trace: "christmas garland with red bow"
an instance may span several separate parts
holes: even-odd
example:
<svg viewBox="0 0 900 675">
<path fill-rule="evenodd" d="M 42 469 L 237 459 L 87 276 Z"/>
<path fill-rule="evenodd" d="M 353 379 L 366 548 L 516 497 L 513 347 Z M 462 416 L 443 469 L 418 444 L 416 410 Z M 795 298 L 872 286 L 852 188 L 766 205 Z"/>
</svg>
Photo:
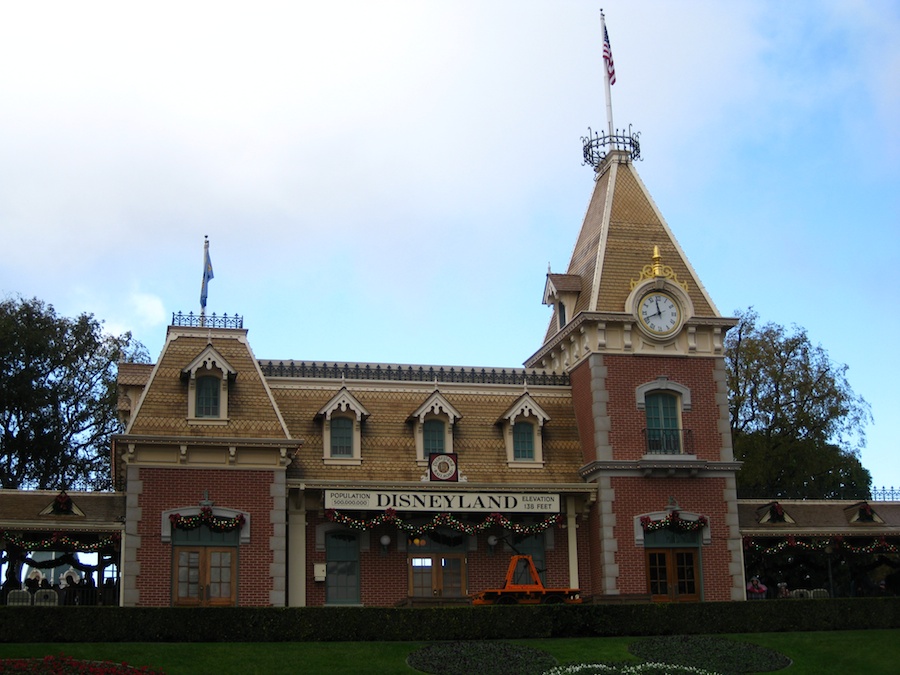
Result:
<svg viewBox="0 0 900 675">
<path fill-rule="evenodd" d="M 236 529 L 242 528 L 245 522 L 245 518 L 243 514 L 239 514 L 234 517 L 216 516 L 210 507 L 203 507 L 199 514 L 188 516 L 183 516 L 179 514 L 170 514 L 169 519 L 172 527 L 182 530 L 192 530 L 204 525 L 214 532 L 230 532 Z"/>
<path fill-rule="evenodd" d="M 640 522 L 642 527 L 645 532 L 653 532 L 661 530 L 668 530 L 678 532 L 693 532 L 701 530 L 708 524 L 707 518 L 701 515 L 695 520 L 687 520 L 681 518 L 678 511 L 672 511 L 663 519 L 654 520 L 647 516 L 642 516 Z"/>
<path fill-rule="evenodd" d="M 330 508 L 324 514 L 328 520 L 359 530 L 369 530 L 385 523 L 392 524 L 401 530 L 413 536 L 421 535 L 435 530 L 439 527 L 444 527 L 470 535 L 474 535 L 494 526 L 499 526 L 513 533 L 529 536 L 540 533 L 561 522 L 563 516 L 556 514 L 546 517 L 543 521 L 530 525 L 524 525 L 512 521 L 500 513 L 491 513 L 480 524 L 472 524 L 461 521 L 450 513 L 437 513 L 429 522 L 419 525 L 408 522 L 399 517 L 394 509 L 388 509 L 383 513 L 369 519 L 357 519 Z"/>
<path fill-rule="evenodd" d="M 4 540 L 21 549 L 28 551 L 46 550 L 80 552 L 90 553 L 118 549 L 121 538 L 120 534 L 116 532 L 100 539 L 96 542 L 88 543 L 62 532 L 57 532 L 41 539 L 28 539 L 9 531 L 2 531 L 0 535 L 0 539 Z"/>
<path fill-rule="evenodd" d="M 868 544 L 856 546 L 843 537 L 839 536 L 814 539 L 810 538 L 801 539 L 793 536 L 789 536 L 768 547 L 752 537 L 744 537 L 744 549 L 767 555 L 779 553 L 788 549 L 795 549 L 803 551 L 825 551 L 829 546 L 835 551 L 870 554 L 877 553 L 900 553 L 900 546 L 887 541 L 886 537 L 882 536 L 874 539 Z"/>
</svg>

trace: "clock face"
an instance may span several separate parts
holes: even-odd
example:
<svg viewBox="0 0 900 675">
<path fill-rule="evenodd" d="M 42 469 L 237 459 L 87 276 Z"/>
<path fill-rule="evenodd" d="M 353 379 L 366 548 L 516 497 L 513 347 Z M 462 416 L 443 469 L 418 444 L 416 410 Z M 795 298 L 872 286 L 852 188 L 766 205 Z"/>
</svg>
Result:
<svg viewBox="0 0 900 675">
<path fill-rule="evenodd" d="M 680 325 L 680 307 L 669 295 L 659 292 L 651 292 L 642 299 L 639 306 L 639 317 L 641 322 L 651 333 L 661 336 L 669 335 L 675 332 Z"/>
</svg>

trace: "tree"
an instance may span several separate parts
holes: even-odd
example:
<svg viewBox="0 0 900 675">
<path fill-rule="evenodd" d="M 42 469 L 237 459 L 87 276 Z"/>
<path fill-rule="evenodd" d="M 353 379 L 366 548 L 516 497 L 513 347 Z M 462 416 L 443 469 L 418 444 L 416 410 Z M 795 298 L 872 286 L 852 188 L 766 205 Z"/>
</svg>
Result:
<svg viewBox="0 0 900 675">
<path fill-rule="evenodd" d="M 119 361 L 149 361 L 146 349 L 128 333 L 118 336 L 105 335 L 102 324 L 90 314 L 82 314 L 74 319 L 59 317 L 52 306 L 38 299 L 0 301 L 0 486 L 7 489 L 55 489 L 78 488 L 109 489 L 111 482 L 110 469 L 110 436 L 122 429 L 116 413 L 116 366 Z"/>
<path fill-rule="evenodd" d="M 859 451 L 865 444 L 865 425 L 871 421 L 870 407 L 864 399 L 853 392 L 846 377 L 847 366 L 833 363 L 824 348 L 811 342 L 805 329 L 795 326 L 790 330 L 773 323 L 760 324 L 758 314 L 751 309 L 738 315 L 739 324 L 726 335 L 726 362 L 729 390 L 729 406 L 735 458 L 745 463 L 737 479 L 739 497 L 748 498 L 869 498 L 872 477 L 859 461 Z"/>
</svg>

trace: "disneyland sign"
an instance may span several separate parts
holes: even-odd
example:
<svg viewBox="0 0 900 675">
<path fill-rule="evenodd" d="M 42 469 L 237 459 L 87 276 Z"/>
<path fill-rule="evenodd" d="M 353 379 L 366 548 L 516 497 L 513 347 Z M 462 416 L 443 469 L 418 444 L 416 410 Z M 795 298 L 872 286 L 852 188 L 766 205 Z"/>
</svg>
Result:
<svg viewBox="0 0 900 675">
<path fill-rule="evenodd" d="M 556 513 L 560 513 L 560 499 L 558 494 L 487 492 L 447 492 L 356 490 L 325 490 L 325 508 L 334 509 L 416 511 Z"/>
</svg>

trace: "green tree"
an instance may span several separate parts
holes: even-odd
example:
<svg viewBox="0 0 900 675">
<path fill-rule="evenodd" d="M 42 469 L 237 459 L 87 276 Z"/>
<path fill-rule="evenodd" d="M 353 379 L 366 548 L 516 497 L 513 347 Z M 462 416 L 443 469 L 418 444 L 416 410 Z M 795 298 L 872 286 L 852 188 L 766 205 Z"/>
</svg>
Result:
<svg viewBox="0 0 900 675">
<path fill-rule="evenodd" d="M 105 335 L 102 324 L 89 313 L 73 318 L 58 317 L 53 307 L 38 300 L 8 299 L 0 302 L 0 486 L 7 489 L 107 489 L 111 487 L 110 464 L 110 435 L 122 429 L 116 413 L 116 375 L 118 361 L 149 361 L 146 349 L 128 333 L 118 336 Z"/>
<path fill-rule="evenodd" d="M 745 463 L 737 478 L 738 496 L 746 498 L 869 498 L 872 477 L 859 461 L 859 452 L 865 444 L 865 425 L 871 421 L 870 407 L 862 397 L 854 393 L 846 377 L 848 366 L 833 363 L 825 349 L 812 343 L 805 329 L 795 326 L 791 330 L 774 323 L 761 324 L 757 313 L 751 309 L 738 314 L 739 324 L 727 334 L 726 345 L 730 416 L 735 458 Z"/>
</svg>

